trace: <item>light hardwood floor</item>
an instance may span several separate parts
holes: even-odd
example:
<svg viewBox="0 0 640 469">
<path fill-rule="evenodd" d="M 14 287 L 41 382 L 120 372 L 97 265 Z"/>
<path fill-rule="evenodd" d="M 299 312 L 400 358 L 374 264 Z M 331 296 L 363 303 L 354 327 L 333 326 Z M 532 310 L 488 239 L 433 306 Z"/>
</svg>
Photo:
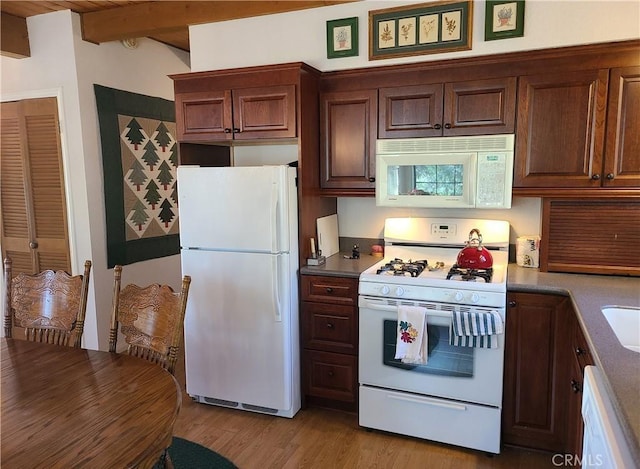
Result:
<svg viewBox="0 0 640 469">
<path fill-rule="evenodd" d="M 184 368 L 180 361 L 175 374 L 183 389 L 183 405 L 174 429 L 174 435 L 199 443 L 216 451 L 231 460 L 241 469 L 284 469 L 303 468 L 336 469 L 348 468 L 413 469 L 423 468 L 436 469 L 524 469 L 555 468 L 551 454 L 535 452 L 505 447 L 500 455 L 488 456 L 482 452 L 376 431 L 369 431 L 358 426 L 357 415 L 316 408 L 303 409 L 292 419 L 271 416 L 195 403 L 187 396 L 184 385 Z"/>
</svg>

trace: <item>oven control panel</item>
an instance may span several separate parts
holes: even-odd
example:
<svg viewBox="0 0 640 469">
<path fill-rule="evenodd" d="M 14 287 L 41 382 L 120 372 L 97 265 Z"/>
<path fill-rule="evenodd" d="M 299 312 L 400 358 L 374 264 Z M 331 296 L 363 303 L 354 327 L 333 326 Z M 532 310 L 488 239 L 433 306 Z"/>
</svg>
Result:
<svg viewBox="0 0 640 469">
<path fill-rule="evenodd" d="M 360 282 L 359 287 L 359 291 L 360 295 L 377 296 L 402 300 L 414 300 L 418 301 L 422 300 L 463 305 L 495 307 L 501 308 L 505 306 L 506 300 L 506 296 L 505 292 L 499 292 L 472 290 L 463 290 L 452 288 L 437 288 L 426 286 L 404 285 L 396 285 L 392 284 Z"/>
</svg>

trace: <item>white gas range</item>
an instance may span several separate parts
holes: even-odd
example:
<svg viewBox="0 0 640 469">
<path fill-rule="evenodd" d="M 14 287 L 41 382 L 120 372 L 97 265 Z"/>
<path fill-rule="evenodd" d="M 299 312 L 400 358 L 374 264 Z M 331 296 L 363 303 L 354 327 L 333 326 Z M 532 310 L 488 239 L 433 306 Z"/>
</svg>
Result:
<svg viewBox="0 0 640 469">
<path fill-rule="evenodd" d="M 464 347 L 452 345 L 449 339 L 453 313 L 498 314 L 504 323 L 505 313 L 509 236 L 509 223 L 504 221 L 430 218 L 390 218 L 385 221 L 385 258 L 359 275 L 359 422 L 361 426 L 467 447 L 494 453 L 500 453 L 500 429 L 504 356 L 504 334 L 496 335 L 497 348 Z M 422 307 L 427 313 L 428 358 L 426 364 L 406 364 L 394 358 L 398 331 L 398 310 L 401 305 Z M 489 269 L 459 269 L 455 262 L 474 228 L 481 233 L 483 246 L 489 250 L 493 261 Z"/>
</svg>

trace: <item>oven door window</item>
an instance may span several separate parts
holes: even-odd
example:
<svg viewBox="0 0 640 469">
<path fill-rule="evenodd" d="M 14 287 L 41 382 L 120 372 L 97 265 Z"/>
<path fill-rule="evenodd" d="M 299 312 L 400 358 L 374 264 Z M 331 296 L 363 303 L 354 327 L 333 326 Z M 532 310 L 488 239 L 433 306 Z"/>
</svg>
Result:
<svg viewBox="0 0 640 469">
<path fill-rule="evenodd" d="M 427 324 L 428 340 L 428 359 L 426 365 L 406 364 L 395 358 L 397 335 L 397 320 L 384 320 L 384 346 L 383 361 L 385 365 L 422 373 L 458 377 L 473 377 L 474 359 L 474 348 L 468 347 L 457 347 L 449 344 L 449 326 Z"/>
</svg>

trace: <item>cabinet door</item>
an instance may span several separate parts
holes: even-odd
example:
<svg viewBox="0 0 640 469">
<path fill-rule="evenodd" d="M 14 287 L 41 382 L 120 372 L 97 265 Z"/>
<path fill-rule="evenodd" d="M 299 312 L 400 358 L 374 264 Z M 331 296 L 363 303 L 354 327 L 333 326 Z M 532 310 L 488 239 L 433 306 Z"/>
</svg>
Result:
<svg viewBox="0 0 640 469">
<path fill-rule="evenodd" d="M 619 187 L 640 186 L 640 66 L 611 69 L 607 127 L 605 163 L 603 174 L 603 185 L 610 187 Z"/>
<path fill-rule="evenodd" d="M 233 136 L 232 129 L 232 110 L 231 91 L 213 91 L 177 94 L 175 98 L 177 132 L 179 141 L 195 142 L 202 141 L 231 140 Z"/>
<path fill-rule="evenodd" d="M 282 86 L 274 86 L 233 90 L 233 127 L 234 139 L 239 140 L 262 138 L 296 138 L 296 98 L 295 85 L 284 85 Z"/>
<path fill-rule="evenodd" d="M 509 307 L 506 320 L 504 389 L 502 424 L 503 443 L 557 452 L 564 451 L 566 436 L 566 411 L 567 397 L 566 386 L 568 361 L 565 347 L 569 340 L 569 316 L 566 309 L 567 298 L 562 296 L 511 292 L 507 294 Z"/>
<path fill-rule="evenodd" d="M 608 74 L 608 70 L 588 70 L 582 71 L 519 77 L 518 110 L 514 181 L 514 187 L 547 187 L 554 188 L 577 187 L 600 187 L 603 155 Z"/>
<path fill-rule="evenodd" d="M 421 85 L 379 89 L 379 111 L 378 138 L 405 138 L 442 136 L 443 85 L 441 84 Z"/>
<path fill-rule="evenodd" d="M 515 129 L 516 77 L 507 77 L 497 79 L 468 81 L 445 84 L 445 98 L 443 123 L 443 136 L 469 135 L 477 135 L 513 133 Z"/>
<path fill-rule="evenodd" d="M 377 124 L 377 90 L 367 90 L 363 91 L 355 91 L 326 93 L 321 96 L 321 189 L 337 189 L 337 193 L 343 190 L 346 195 L 351 190 L 368 190 L 373 196 L 375 185 L 375 147 Z"/>
</svg>

